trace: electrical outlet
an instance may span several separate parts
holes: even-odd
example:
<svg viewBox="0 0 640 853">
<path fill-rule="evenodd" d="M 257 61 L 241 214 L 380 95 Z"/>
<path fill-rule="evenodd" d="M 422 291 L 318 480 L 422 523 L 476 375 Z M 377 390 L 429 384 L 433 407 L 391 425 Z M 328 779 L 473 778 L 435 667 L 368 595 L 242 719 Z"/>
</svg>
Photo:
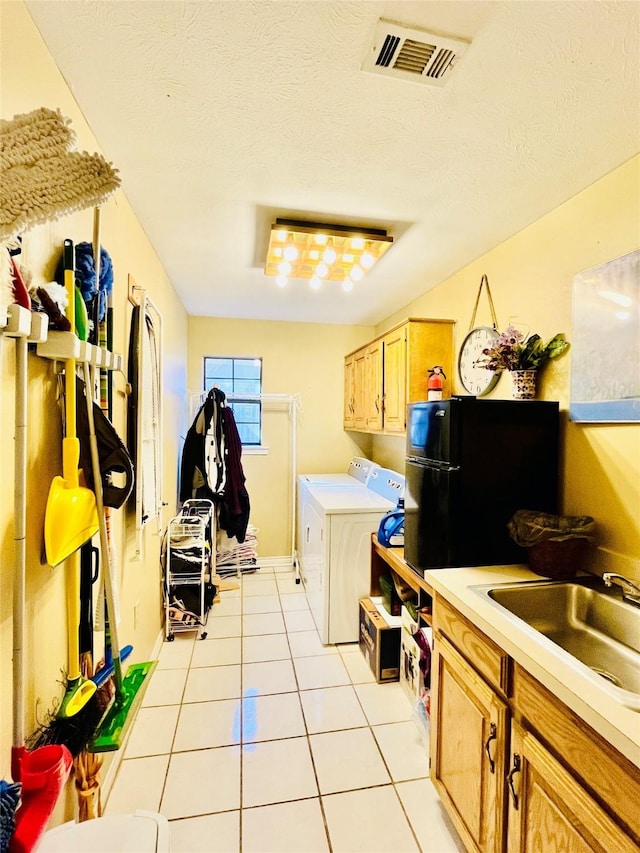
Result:
<svg viewBox="0 0 640 853">
<path fill-rule="evenodd" d="M 133 612 L 133 623 L 134 631 L 137 627 L 138 623 L 139 610 L 140 600 L 137 600 L 134 605 Z"/>
</svg>

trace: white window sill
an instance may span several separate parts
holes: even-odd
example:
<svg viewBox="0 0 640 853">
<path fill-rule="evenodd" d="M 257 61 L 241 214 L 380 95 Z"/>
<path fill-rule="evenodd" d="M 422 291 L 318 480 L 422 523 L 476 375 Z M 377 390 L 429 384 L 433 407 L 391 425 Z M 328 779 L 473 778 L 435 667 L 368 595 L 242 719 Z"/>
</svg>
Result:
<svg viewBox="0 0 640 853">
<path fill-rule="evenodd" d="M 242 450 L 242 455 L 267 455 L 269 452 L 269 447 L 261 445 L 243 445 Z"/>
</svg>

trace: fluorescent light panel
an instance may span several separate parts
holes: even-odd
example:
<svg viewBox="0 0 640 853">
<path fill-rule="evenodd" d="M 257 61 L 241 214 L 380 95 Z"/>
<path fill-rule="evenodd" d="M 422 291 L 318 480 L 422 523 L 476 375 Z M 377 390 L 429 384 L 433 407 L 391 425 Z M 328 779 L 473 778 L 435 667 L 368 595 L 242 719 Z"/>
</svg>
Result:
<svg viewBox="0 0 640 853">
<path fill-rule="evenodd" d="M 393 238 L 381 229 L 326 224 L 278 218 L 272 226 L 264 273 L 269 276 L 284 276 L 288 278 L 313 279 L 317 276 L 322 281 L 343 282 L 347 279 L 356 281 L 369 271 L 393 243 Z"/>
</svg>

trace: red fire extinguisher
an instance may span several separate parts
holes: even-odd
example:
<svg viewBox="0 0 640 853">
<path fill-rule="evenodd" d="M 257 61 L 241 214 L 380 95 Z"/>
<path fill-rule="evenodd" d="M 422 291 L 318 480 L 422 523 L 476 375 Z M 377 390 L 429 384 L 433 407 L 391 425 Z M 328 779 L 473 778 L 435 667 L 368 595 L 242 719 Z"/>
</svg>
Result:
<svg viewBox="0 0 640 853">
<path fill-rule="evenodd" d="M 429 377 L 427 387 L 427 397 L 429 401 L 435 401 L 442 400 L 444 380 L 446 376 L 441 366 L 436 365 L 428 371 Z"/>
</svg>

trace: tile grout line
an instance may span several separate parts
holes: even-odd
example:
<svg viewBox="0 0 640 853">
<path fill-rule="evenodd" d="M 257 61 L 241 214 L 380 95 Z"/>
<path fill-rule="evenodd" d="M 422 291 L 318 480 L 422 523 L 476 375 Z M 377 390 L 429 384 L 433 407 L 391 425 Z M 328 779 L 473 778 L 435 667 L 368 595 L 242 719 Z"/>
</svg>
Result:
<svg viewBox="0 0 640 853">
<path fill-rule="evenodd" d="M 333 686 L 338 687 L 344 685 L 331 685 L 301 689 L 291 643 L 291 633 L 301 633 L 288 630 L 282 599 L 283 592 L 274 574 L 279 605 L 279 612 L 284 628 L 290 664 L 295 682 L 295 691 L 288 691 L 263 694 L 272 696 L 296 694 L 297 704 L 303 724 L 307 746 L 313 770 L 317 794 L 309 797 L 299 797 L 276 802 L 265 803 L 244 807 L 243 800 L 244 709 L 244 693 L 245 685 L 244 666 L 246 665 L 244 643 L 246 637 L 244 631 L 244 615 L 265 615 L 258 613 L 245 614 L 245 593 L 242 582 L 245 578 L 240 578 L 240 701 L 239 705 L 240 723 L 239 742 L 240 756 L 239 853 L 243 846 L 243 814 L 246 809 L 253 809 L 309 800 L 318 800 L 329 853 L 332 849 L 327 818 L 324 806 L 324 796 L 320 789 L 317 769 L 311 744 L 311 736 L 302 701 L 302 693 L 317 690 L 325 690 Z M 366 785 L 341 791 L 331 791 L 330 795 L 348 793 L 392 786 L 403 815 L 418 849 L 421 850 L 417 837 L 398 791 L 390 769 L 374 732 L 374 723 L 370 721 L 360 696 L 355 688 L 360 684 L 370 683 L 355 681 L 344 660 L 345 651 L 337 647 L 337 654 L 349 678 L 349 685 L 355 694 L 358 705 L 365 721 L 365 725 L 346 728 L 339 728 L 314 734 L 322 734 L 368 728 L 375 742 L 378 754 L 389 777 L 389 781 L 380 784 Z M 172 756 L 193 750 L 175 750 L 176 739 L 184 705 L 189 703 L 185 702 L 190 675 L 193 671 L 203 668 L 194 666 L 196 638 L 192 642 L 185 678 L 178 703 L 179 709 L 171 744 L 160 797 L 160 804 L 165 794 Z M 169 819 L 175 821 L 213 814 L 220 814 L 235 811 L 232 809 L 181 816 Z M 254 745 L 291 739 L 293 735 L 269 738 L 264 741 L 250 741 Z M 303 585 L 300 589 L 296 588 L 293 594 L 303 593 L 307 601 L 307 610 L 302 612 L 311 613 Z M 302 655 L 301 659 L 315 657 L 325 659 L 326 655 Z M 408 780 L 402 779 L 401 782 L 417 781 L 426 777 L 419 776 Z M 202 699 L 194 704 L 217 701 L 214 699 Z M 386 723 L 379 723 L 375 725 L 391 725 L 398 721 L 393 720 Z M 212 667 L 203 667 L 209 669 L 224 665 L 215 663 Z M 214 640 L 227 638 L 208 637 Z M 251 637 L 264 635 L 247 635 Z"/>
<path fill-rule="evenodd" d="M 307 721 L 302 702 L 300 685 L 289 638 L 289 633 L 287 630 L 286 635 L 291 657 L 291 662 L 296 681 L 298 701 L 305 731 L 307 747 L 312 765 L 317 792 L 317 797 L 323 823 L 329 853 L 332 853 L 333 850 L 325 808 L 320 787 L 317 769 L 313 751 L 311 745 L 310 735 Z M 304 593 L 308 603 L 308 599 L 305 589 Z M 309 613 L 311 611 L 309 606 Z"/>
</svg>

